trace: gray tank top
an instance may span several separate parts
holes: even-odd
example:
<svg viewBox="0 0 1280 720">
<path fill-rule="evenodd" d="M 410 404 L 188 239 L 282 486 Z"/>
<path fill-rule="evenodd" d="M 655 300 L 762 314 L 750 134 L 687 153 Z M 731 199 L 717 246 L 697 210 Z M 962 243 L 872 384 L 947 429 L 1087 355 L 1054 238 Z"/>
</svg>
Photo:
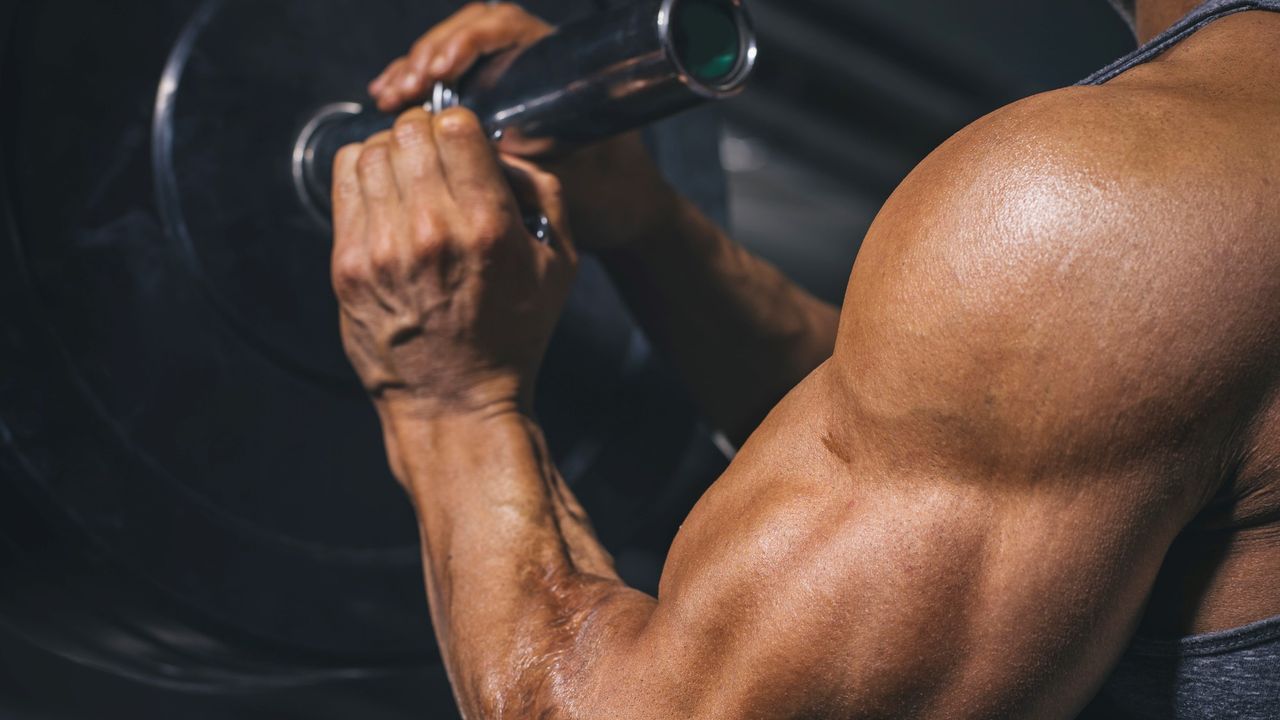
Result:
<svg viewBox="0 0 1280 720">
<path fill-rule="evenodd" d="M 1235 629 L 1173 640 L 1135 638 L 1081 719 L 1128 718 L 1143 720 L 1280 720 L 1280 616 Z M 1135 51 L 1082 81 L 1080 85 L 1099 85 L 1136 66 L 1154 58 L 1209 23 L 1230 14 L 1250 10 L 1280 11 L 1280 0 L 1208 0 L 1164 32 Z M 1262 581 L 1280 582 L 1274 577 Z"/>
</svg>

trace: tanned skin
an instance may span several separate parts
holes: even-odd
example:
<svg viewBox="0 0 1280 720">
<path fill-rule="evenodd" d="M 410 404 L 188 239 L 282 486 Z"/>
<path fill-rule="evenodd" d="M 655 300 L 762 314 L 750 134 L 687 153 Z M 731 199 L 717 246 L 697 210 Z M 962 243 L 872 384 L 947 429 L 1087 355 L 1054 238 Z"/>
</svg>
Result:
<svg viewBox="0 0 1280 720">
<path fill-rule="evenodd" d="M 1280 610 L 1280 148 L 1280 13 L 1244 12 L 1214 23 L 1169 53 L 1103 87 L 1062 89 L 1013 104 L 964 129 L 925 160 L 890 198 L 864 240 L 837 323 L 835 313 L 735 246 L 647 169 L 626 182 L 601 169 L 621 158 L 641 163 L 634 138 L 539 167 L 494 150 L 469 112 L 405 112 L 393 131 L 342 151 L 336 164 L 334 276 L 346 347 L 381 416 L 393 469 L 418 510 L 431 613 L 460 706 L 468 718 L 1071 718 L 1092 697 L 1135 631 L 1172 635 L 1223 629 L 1279 614 Z M 672 546 L 657 599 L 623 585 L 551 461 L 530 407 L 537 366 L 572 279 L 578 246 L 603 253 L 648 328 L 681 365 L 710 417 L 746 440 L 733 463 L 693 510 Z M 438 78 L 455 77 L 482 52 L 538 38 L 548 28 L 512 6 L 472 6 L 432 31 L 370 88 L 386 109 L 402 105 Z M 1137 25 L 1147 37 L 1185 12 L 1194 2 L 1139 2 Z M 537 203 L 551 217 L 555 238 L 544 246 L 525 233 L 517 206 Z"/>
</svg>

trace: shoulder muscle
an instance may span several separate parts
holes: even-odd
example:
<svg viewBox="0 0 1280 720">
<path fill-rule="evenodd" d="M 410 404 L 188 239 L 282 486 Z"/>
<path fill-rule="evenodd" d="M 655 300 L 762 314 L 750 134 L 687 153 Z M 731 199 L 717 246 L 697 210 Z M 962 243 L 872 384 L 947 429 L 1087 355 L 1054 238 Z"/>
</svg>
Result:
<svg viewBox="0 0 1280 720">
<path fill-rule="evenodd" d="M 1101 454 L 1172 450 L 1182 441 L 1224 440 L 1248 414 L 1248 397 L 1261 380 L 1256 360 L 1275 355 L 1280 288 L 1274 244 L 1258 242 L 1258 227 L 1279 227 L 1265 208 L 1214 186 L 1221 173 L 1197 161 L 1178 140 L 1180 129 L 1159 122 L 1174 99 L 1150 99 L 1144 106 L 1108 90 L 1079 88 L 1041 96 L 997 112 L 959 134 L 922 163 L 891 198 L 871 229 L 851 277 L 836 360 L 851 392 L 867 412 L 905 420 L 886 425 L 894 433 L 955 433 L 959 425 L 972 440 L 967 452 L 984 461 L 1012 446 L 1029 453 L 1098 461 Z"/>
</svg>

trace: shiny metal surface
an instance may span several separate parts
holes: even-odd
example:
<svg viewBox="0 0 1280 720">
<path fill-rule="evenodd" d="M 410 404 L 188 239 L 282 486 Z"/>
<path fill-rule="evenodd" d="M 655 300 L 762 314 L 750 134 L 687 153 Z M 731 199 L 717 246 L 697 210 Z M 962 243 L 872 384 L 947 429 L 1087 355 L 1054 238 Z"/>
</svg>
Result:
<svg viewBox="0 0 1280 720">
<path fill-rule="evenodd" d="M 599 13 L 561 26 L 556 32 L 532 46 L 493 56 L 463 78 L 457 91 L 437 83 L 425 108 L 435 110 L 460 104 L 474 111 L 492 137 L 539 147 L 588 143 L 643 126 L 710 100 L 728 98 L 740 93 L 754 69 L 758 55 L 755 32 L 742 0 L 720 0 L 723 11 L 732 16 L 739 46 L 731 70 L 712 81 L 702 80 L 684 66 L 678 50 L 677 21 L 682 3 L 696 0 L 647 0 Z M 298 192 L 320 214 L 328 214 L 332 163 L 338 149 L 390 126 L 392 118 L 371 108 L 357 115 L 315 125 L 304 160 L 306 167 L 294 176 L 306 183 Z"/>
<path fill-rule="evenodd" d="M 659 37 L 665 52 L 678 72 L 677 78 L 694 92 L 709 99 L 722 99 L 734 96 L 743 90 L 746 81 L 754 69 L 758 56 L 757 38 L 750 14 L 746 12 L 741 0 L 731 0 L 731 4 L 735 10 L 734 17 L 737 27 L 740 49 L 736 66 L 723 78 L 717 82 L 711 83 L 700 80 L 685 68 L 675 47 L 673 28 L 673 18 L 680 0 L 663 0 L 657 19 Z"/>
<path fill-rule="evenodd" d="M 300 201 L 316 221 L 327 226 L 330 221 L 329 201 L 326 188 L 331 184 L 331 160 L 328 166 L 330 170 L 324 181 L 316 177 L 317 165 L 314 161 L 319 129 L 341 118 L 359 115 L 364 108 L 359 104 L 352 102 L 340 102 L 323 106 L 303 128 L 296 141 L 291 156 L 291 174 Z"/>
<path fill-rule="evenodd" d="M 330 224 L 331 205 L 332 167 L 337 151 L 345 144 L 361 141 L 378 132 L 391 128 L 395 117 L 354 102 L 339 102 L 322 106 L 303 128 L 294 144 L 291 160 L 293 182 L 299 199 L 308 212 L 321 226 L 328 228 Z M 436 82 L 431 97 L 423 106 L 428 112 L 436 112 L 459 105 L 459 96 L 444 83 Z M 495 141 L 500 140 L 503 134 L 500 129 L 492 133 Z"/>
<path fill-rule="evenodd" d="M 736 67 L 720 81 L 711 84 L 698 79 L 684 68 L 675 49 L 673 20 L 682 0 L 651 0 L 611 10 L 561 27 L 555 34 L 532 46 L 492 58 L 460 83 L 461 104 L 475 111 L 486 128 L 530 138 L 572 142 L 591 142 L 639 127 L 711 99 L 729 98 L 741 91 L 756 62 L 755 34 L 741 0 L 723 0 L 734 15 L 741 47 Z"/>
<path fill-rule="evenodd" d="M 442 82 L 436 82 L 433 88 L 431 99 L 425 106 L 428 111 L 436 112 L 456 106 L 459 102 L 459 97 L 449 86 Z"/>
</svg>

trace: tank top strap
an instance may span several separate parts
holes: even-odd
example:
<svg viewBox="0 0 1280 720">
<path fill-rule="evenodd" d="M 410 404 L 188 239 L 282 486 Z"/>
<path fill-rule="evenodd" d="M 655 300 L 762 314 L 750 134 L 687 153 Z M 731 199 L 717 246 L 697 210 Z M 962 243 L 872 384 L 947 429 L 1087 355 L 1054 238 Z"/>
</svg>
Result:
<svg viewBox="0 0 1280 720">
<path fill-rule="evenodd" d="M 1253 10 L 1268 10 L 1280 12 L 1280 0 L 1208 0 L 1197 7 L 1172 26 L 1134 51 L 1084 79 L 1078 85 L 1101 85 L 1126 71 L 1151 60 L 1213 21 L 1238 12 Z"/>
</svg>

